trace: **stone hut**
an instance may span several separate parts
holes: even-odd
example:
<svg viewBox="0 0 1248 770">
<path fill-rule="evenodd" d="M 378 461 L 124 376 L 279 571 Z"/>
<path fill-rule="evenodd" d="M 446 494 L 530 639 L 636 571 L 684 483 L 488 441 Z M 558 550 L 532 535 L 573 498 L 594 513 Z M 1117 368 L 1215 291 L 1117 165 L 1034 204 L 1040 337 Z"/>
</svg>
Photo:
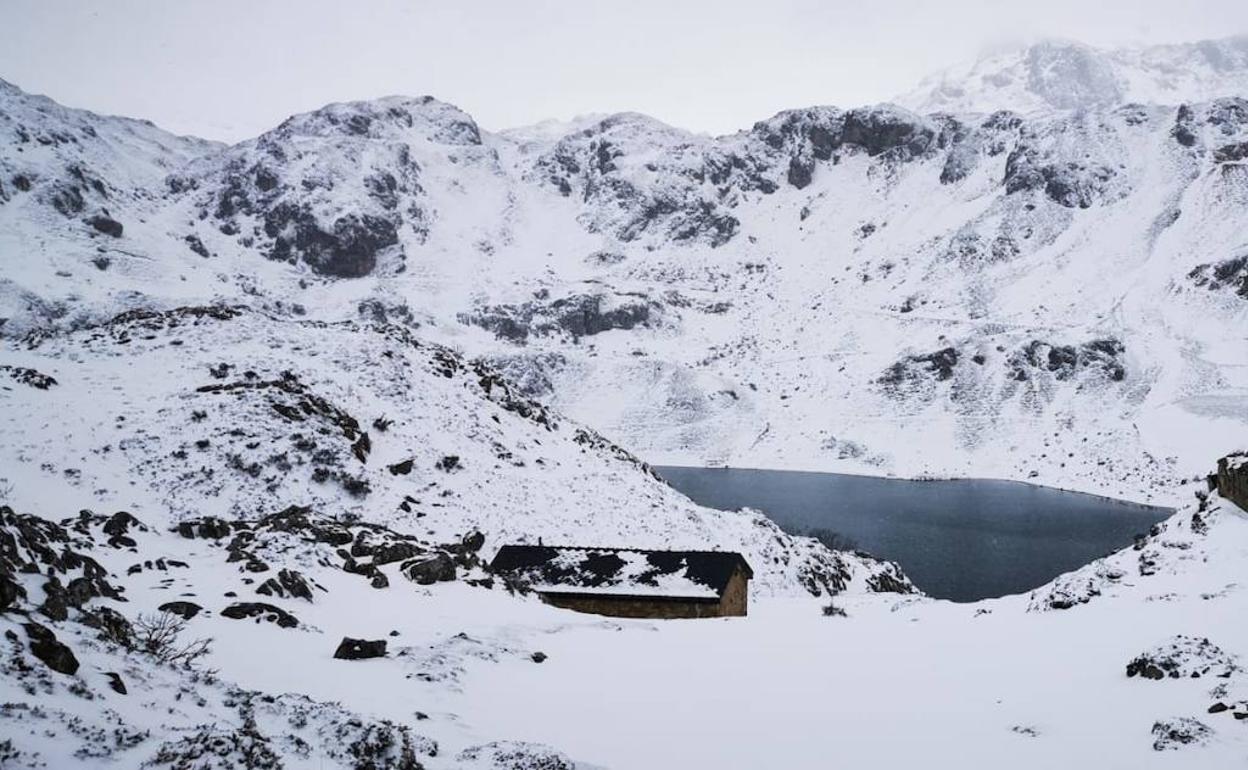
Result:
<svg viewBox="0 0 1248 770">
<path fill-rule="evenodd" d="M 617 617 L 642 618 L 697 618 L 747 615 L 748 584 L 753 572 L 740 553 L 715 551 L 653 551 L 632 549 L 531 545 L 505 545 L 499 551 L 491 565 L 494 571 L 504 573 L 533 589 L 548 604 L 577 611 Z"/>
</svg>

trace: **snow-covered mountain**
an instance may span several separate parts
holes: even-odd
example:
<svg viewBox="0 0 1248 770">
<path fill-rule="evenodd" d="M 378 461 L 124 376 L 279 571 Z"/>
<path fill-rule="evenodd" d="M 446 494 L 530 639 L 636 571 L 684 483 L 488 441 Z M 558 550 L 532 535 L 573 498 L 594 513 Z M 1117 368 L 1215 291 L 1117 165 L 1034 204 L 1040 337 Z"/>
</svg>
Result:
<svg viewBox="0 0 1248 770">
<path fill-rule="evenodd" d="M 1248 100 L 1211 92 L 1175 104 L 1013 105 L 1015 111 L 914 112 L 898 106 L 791 109 L 727 137 L 698 136 L 631 113 L 492 134 L 459 109 L 426 96 L 329 105 L 233 147 L 168 134 L 149 124 L 69 109 L 0 81 L 0 668 L 0 763 L 35 766 L 573 768 L 560 746 L 587 766 L 693 765 L 718 751 L 719 765 L 822 765 L 828 724 L 843 728 L 846 758 L 914 765 L 912 735 L 936 735 L 944 752 L 988 765 L 1023 754 L 1038 768 L 1099 752 L 1144 767 L 1157 749 L 1199 751 L 1214 764 L 1243 757 L 1242 590 L 1236 581 L 1247 543 L 1243 511 L 1214 493 L 1121 552 L 1034 592 L 966 608 L 917 597 L 896 566 L 785 534 L 758 513 L 704 510 L 659 481 L 645 461 L 1026 478 L 1136 498 L 1180 501 L 1214 457 L 1240 445 L 1248 413 Z M 753 568 L 760 613 L 698 625 L 574 617 L 526 598 L 486 565 L 499 544 L 538 541 L 741 550 Z M 1145 698 L 1119 669 L 1149 673 L 1173 663 L 1184 681 L 1156 685 Z M 167 657 L 202 636 L 217 640 L 194 667 Z M 662 739 L 677 700 L 689 707 L 682 743 Z M 1056 677 L 1045 656 L 1077 644 L 1087 652 Z M 853 692 L 852 707 L 829 722 L 827 693 Z M 187 620 L 176 641 L 153 622 L 170 612 Z M 725 732 L 787 736 L 779 743 L 722 739 Z M 966 710 L 939 701 L 957 687 Z M 820 616 L 810 597 L 838 597 Z"/>
<path fill-rule="evenodd" d="M 1000 110 L 1013 110 L 1027 113 L 1055 109 L 1104 109 L 1131 103 L 1172 105 L 1242 95 L 1248 91 L 1248 35 L 1188 43 L 1107 49 L 1065 40 L 1048 40 L 1030 45 L 995 51 L 928 77 L 914 90 L 898 98 L 897 102 L 919 112 L 989 113 Z"/>
<path fill-rule="evenodd" d="M 919 114 L 894 106 L 792 109 L 725 138 L 693 135 L 634 113 L 495 135 L 449 104 L 426 97 L 331 105 L 231 148 L 170 136 L 148 125 L 64 108 L 5 84 L 0 161 L 0 332 L 13 339 L 44 327 L 72 328 L 136 308 L 241 303 L 287 319 L 388 321 L 491 362 L 522 388 L 655 463 L 744 465 L 920 475 L 993 475 L 1164 501 L 1171 481 L 1197 474 L 1209 452 L 1234 449 L 1248 409 L 1247 301 L 1248 102 L 1234 96 L 1200 103 L 981 115 Z"/>
</svg>

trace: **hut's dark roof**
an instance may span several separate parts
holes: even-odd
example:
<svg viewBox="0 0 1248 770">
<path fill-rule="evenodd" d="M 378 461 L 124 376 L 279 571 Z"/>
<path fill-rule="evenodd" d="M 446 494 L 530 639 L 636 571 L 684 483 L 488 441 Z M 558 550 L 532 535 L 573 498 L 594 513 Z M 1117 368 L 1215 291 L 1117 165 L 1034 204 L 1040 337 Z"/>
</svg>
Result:
<svg viewBox="0 0 1248 770">
<path fill-rule="evenodd" d="M 510 573 L 530 583 L 536 590 L 551 592 L 704 598 L 721 596 L 736 568 L 741 568 L 748 577 L 752 577 L 751 569 L 740 553 L 716 551 L 672 551 L 570 546 L 504 545 L 491 563 L 493 570 Z"/>
</svg>

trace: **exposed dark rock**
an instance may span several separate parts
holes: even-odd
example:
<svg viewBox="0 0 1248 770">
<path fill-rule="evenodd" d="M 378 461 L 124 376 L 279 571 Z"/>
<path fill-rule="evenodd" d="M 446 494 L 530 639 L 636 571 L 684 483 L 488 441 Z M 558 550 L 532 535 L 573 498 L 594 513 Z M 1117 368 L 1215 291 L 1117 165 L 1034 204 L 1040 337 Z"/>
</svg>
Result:
<svg viewBox="0 0 1248 770">
<path fill-rule="evenodd" d="M 334 659 L 356 660 L 382 657 L 386 656 L 387 640 L 367 640 L 344 637 L 334 653 Z"/>
<path fill-rule="evenodd" d="M 51 669 L 62 674 L 72 675 L 79 669 L 79 663 L 70 648 L 59 641 L 51 630 L 40 624 L 32 621 L 22 624 L 30 641 L 30 652 Z"/>
<path fill-rule="evenodd" d="M 1006 361 L 1011 370 L 1010 378 L 1019 381 L 1028 381 L 1036 371 L 1050 372 L 1056 380 L 1070 380 L 1083 370 L 1098 371 L 1111 380 L 1118 381 L 1125 379 L 1125 367 L 1121 360 L 1126 349 L 1120 341 L 1112 338 L 1104 338 L 1077 345 L 1055 345 L 1037 340 L 1030 341 L 1019 351 L 1011 354 Z"/>
<path fill-rule="evenodd" d="M 1215 148 L 1213 154 L 1213 158 L 1216 163 L 1237 163 L 1248 159 L 1248 141 L 1244 141 L 1225 145 Z"/>
<path fill-rule="evenodd" d="M 126 695 L 128 691 L 122 679 L 118 673 L 114 672 L 106 672 L 105 675 L 109 680 L 109 687 L 115 692 L 122 695 Z"/>
<path fill-rule="evenodd" d="M 299 257 L 316 272 L 327 276 L 347 278 L 361 277 L 370 274 L 376 265 L 377 252 L 399 242 L 395 223 L 385 218 L 364 214 L 349 214 L 335 220 L 328 228 L 323 228 L 311 210 L 283 202 L 268 212 L 264 220 L 265 233 L 274 239 L 269 256 L 276 260 L 291 261 Z"/>
<path fill-rule="evenodd" d="M 0 365 L 0 373 L 7 373 L 12 379 L 21 384 L 41 390 L 46 390 L 53 386 L 57 385 L 57 380 L 51 376 L 43 374 L 33 369 L 8 365 Z"/>
<path fill-rule="evenodd" d="M 412 471 L 414 462 L 410 457 L 409 459 L 387 466 L 387 468 L 392 475 L 407 475 Z"/>
<path fill-rule="evenodd" d="M 313 601 L 312 589 L 308 581 L 300 572 L 287 569 L 281 569 L 276 577 L 268 579 L 257 588 L 257 593 L 264 595 L 304 599 L 309 602 Z"/>
<path fill-rule="evenodd" d="M 1233 656 L 1225 652 L 1205 638 L 1199 638 L 1177 635 L 1165 643 L 1139 656 L 1126 665 L 1126 676 L 1158 680 L 1164 679 L 1197 678 L 1208 676 L 1227 678 L 1240 669 Z"/>
<path fill-rule="evenodd" d="M 1070 161 L 1060 162 L 1045 162 L 1034 148 L 1024 144 L 1016 148 L 1007 158 L 1005 182 L 1006 194 L 1042 189 L 1049 199 L 1067 208 L 1088 208 L 1095 203 L 1105 200 L 1111 182 L 1117 173 L 1107 166 L 1086 164 Z"/>
<path fill-rule="evenodd" d="M 1195 132 L 1195 117 L 1192 110 L 1187 104 L 1180 105 L 1176 113 L 1175 122 L 1170 134 L 1181 146 L 1190 147 L 1196 144 L 1197 138 Z"/>
<path fill-rule="evenodd" d="M 1194 718 L 1181 717 L 1155 722 L 1152 728 L 1152 733 L 1154 737 L 1153 749 L 1157 751 L 1176 750 L 1191 745 L 1201 745 L 1207 742 L 1212 733 L 1210 728 Z"/>
<path fill-rule="evenodd" d="M 202 257 L 206 258 L 210 256 L 209 251 L 198 236 L 193 234 L 189 234 L 185 236 L 184 241 L 188 246 L 192 252 Z"/>
<path fill-rule="evenodd" d="M 497 741 L 467 748 L 455 756 L 458 763 L 472 763 L 472 767 L 487 768 L 494 770 L 573 770 L 577 766 L 568 757 L 544 745 L 514 741 Z"/>
<path fill-rule="evenodd" d="M 867 108 L 848 111 L 845 115 L 841 136 L 842 144 L 861 146 L 872 157 L 891 151 L 900 159 L 921 156 L 934 146 L 937 135 L 936 130 L 921 117 L 897 108 Z"/>
<path fill-rule="evenodd" d="M 177 526 L 177 530 L 182 537 L 189 538 L 221 539 L 229 536 L 231 532 L 230 522 L 214 517 L 209 516 L 180 522 Z"/>
<path fill-rule="evenodd" d="M 478 531 L 473 531 L 464 535 L 461 542 L 464 549 L 469 552 L 477 552 L 482 548 L 485 542 L 485 535 Z"/>
<path fill-rule="evenodd" d="M 787 175 L 787 179 L 789 183 L 799 190 L 804 188 L 811 183 L 814 169 L 814 162 L 813 158 L 804 158 L 796 156 L 790 160 Z"/>
<path fill-rule="evenodd" d="M 421 585 L 430 585 L 438 582 L 453 581 L 456 577 L 456 567 L 451 557 L 445 553 L 439 552 L 418 557 L 405 562 L 400 567 L 400 571 L 411 580 Z"/>
<path fill-rule="evenodd" d="M 103 531 L 110 536 L 108 544 L 113 547 L 118 548 L 122 547 L 131 548 L 136 547 L 136 542 L 129 535 L 131 528 L 141 531 L 147 531 L 147 527 L 131 514 L 124 511 L 118 511 L 108 518 L 102 527 Z"/>
<path fill-rule="evenodd" d="M 284 610 L 270 604 L 245 602 L 232 604 L 220 612 L 222 616 L 232 619 L 242 619 L 255 618 L 257 623 L 263 621 L 274 623 L 283 628 L 294 628 L 298 626 L 298 621 L 294 616 Z"/>
<path fill-rule="evenodd" d="M 959 351 L 952 347 L 947 347 L 928 354 L 911 355 L 894 364 L 880 377 L 879 382 L 887 387 L 896 387 L 908 382 L 916 382 L 931 377 L 938 381 L 951 379 L 960 357 Z"/>
<path fill-rule="evenodd" d="M 24 587 L 7 575 L 0 574 L 0 612 L 7 611 L 15 607 L 22 601 L 26 599 L 27 593 Z"/>
<path fill-rule="evenodd" d="M 100 232 L 116 238 L 122 237 L 123 231 L 123 225 L 106 214 L 99 214 L 90 218 L 88 222 L 93 228 Z"/>
<path fill-rule="evenodd" d="M 486 306 L 472 313 L 460 313 L 457 319 L 462 323 L 478 326 L 492 332 L 499 338 L 523 344 L 532 336 L 544 337 L 559 334 L 570 336 L 575 340 L 613 330 L 628 330 L 639 327 L 649 328 L 659 320 L 662 304 L 646 298 L 631 295 L 581 294 L 548 301 L 532 301 L 517 305 L 502 305 Z"/>
<path fill-rule="evenodd" d="M 1248 252 L 1240 256 L 1215 263 L 1201 264 L 1189 272 L 1187 276 L 1196 286 L 1206 288 L 1211 291 L 1228 290 L 1244 300 L 1248 300 Z"/>
<path fill-rule="evenodd" d="M 134 632 L 133 627 L 129 620 L 118 612 L 108 607 L 97 607 L 83 610 L 79 620 L 82 624 L 100 631 L 102 638 L 122 646 L 127 649 L 132 649 L 134 645 Z"/>
<path fill-rule="evenodd" d="M 380 545 L 373 549 L 373 564 L 378 566 L 394 562 L 406 560 L 425 553 L 426 549 L 412 541 L 398 541 Z"/>
<path fill-rule="evenodd" d="M 158 607 L 159 611 L 172 613 L 186 620 L 194 618 L 204 608 L 196 603 L 182 600 L 163 603 Z"/>
</svg>

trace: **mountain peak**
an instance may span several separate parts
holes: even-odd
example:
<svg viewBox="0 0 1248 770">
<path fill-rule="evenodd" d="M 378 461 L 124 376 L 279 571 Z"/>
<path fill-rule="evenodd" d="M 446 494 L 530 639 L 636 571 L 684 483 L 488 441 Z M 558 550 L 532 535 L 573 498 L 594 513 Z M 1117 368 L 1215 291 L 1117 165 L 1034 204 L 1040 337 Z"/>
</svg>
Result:
<svg viewBox="0 0 1248 770">
<path fill-rule="evenodd" d="M 1022 112 L 1104 108 L 1132 102 L 1167 104 L 1209 100 L 1248 91 L 1248 35 L 1213 40 L 1141 47 L 1102 48 L 1071 40 L 1047 39 L 1008 49 L 991 51 L 973 62 L 956 65 L 923 80 L 916 89 L 897 99 L 898 103 L 921 112 L 990 112 L 1007 109 Z"/>
</svg>

